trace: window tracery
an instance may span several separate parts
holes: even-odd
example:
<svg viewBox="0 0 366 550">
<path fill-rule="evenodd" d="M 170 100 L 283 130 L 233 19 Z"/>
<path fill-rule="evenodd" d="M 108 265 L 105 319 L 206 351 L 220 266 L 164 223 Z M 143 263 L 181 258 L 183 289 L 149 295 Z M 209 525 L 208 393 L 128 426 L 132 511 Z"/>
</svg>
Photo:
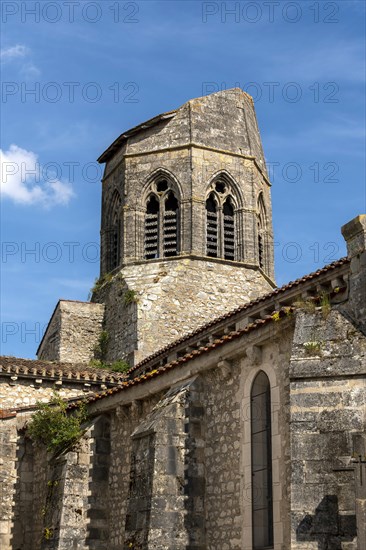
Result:
<svg viewBox="0 0 366 550">
<path fill-rule="evenodd" d="M 235 203 L 231 187 L 224 179 L 218 178 L 210 185 L 209 192 L 206 202 L 206 255 L 210 257 L 221 258 L 229 260 L 235 260 L 235 252 L 236 242 L 235 233 L 236 229 L 235 224 Z"/>
</svg>

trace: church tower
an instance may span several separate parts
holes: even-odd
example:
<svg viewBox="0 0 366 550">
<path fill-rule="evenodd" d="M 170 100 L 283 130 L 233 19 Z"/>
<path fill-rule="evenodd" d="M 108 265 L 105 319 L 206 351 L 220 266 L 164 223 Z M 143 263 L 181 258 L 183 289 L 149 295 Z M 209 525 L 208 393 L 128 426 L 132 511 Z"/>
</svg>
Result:
<svg viewBox="0 0 366 550">
<path fill-rule="evenodd" d="M 107 358 L 110 362 L 123 357 L 133 364 L 188 332 L 236 307 L 274 288 L 273 241 L 270 187 L 252 97 L 237 88 L 191 100 L 176 110 L 161 114 L 120 135 L 97 160 L 105 165 L 102 194 L 101 231 L 101 275 L 91 301 L 105 304 L 105 329 L 109 336 Z"/>
</svg>

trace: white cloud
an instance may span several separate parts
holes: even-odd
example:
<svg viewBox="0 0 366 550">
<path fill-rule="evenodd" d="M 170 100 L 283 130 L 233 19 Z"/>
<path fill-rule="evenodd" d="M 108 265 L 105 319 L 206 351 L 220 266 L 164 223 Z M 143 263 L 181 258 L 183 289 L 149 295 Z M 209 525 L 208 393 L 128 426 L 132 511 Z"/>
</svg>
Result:
<svg viewBox="0 0 366 550">
<path fill-rule="evenodd" d="M 37 77 L 40 76 L 41 72 L 37 66 L 33 62 L 31 58 L 32 52 L 27 46 L 19 44 L 6 48 L 0 49 L 0 57 L 2 64 L 20 71 L 20 75 L 27 80 L 33 80 Z"/>
<path fill-rule="evenodd" d="M 17 44 L 17 45 L 6 48 L 2 48 L 0 51 L 0 57 L 2 61 L 8 61 L 12 60 L 16 58 L 23 58 L 28 55 L 29 55 L 30 51 L 27 47 L 23 45 Z"/>
<path fill-rule="evenodd" d="M 38 67 L 31 62 L 22 65 L 20 72 L 23 77 L 28 80 L 32 80 L 40 76 L 41 72 Z"/>
<path fill-rule="evenodd" d="M 1 195 L 19 204 L 31 205 L 38 204 L 48 208 L 57 205 L 66 205 L 74 195 L 73 189 L 69 182 L 64 182 L 59 180 L 56 175 L 44 170 L 38 160 L 38 156 L 34 152 L 25 150 L 15 145 L 11 145 L 8 151 L 2 151 L 0 148 Z"/>
</svg>

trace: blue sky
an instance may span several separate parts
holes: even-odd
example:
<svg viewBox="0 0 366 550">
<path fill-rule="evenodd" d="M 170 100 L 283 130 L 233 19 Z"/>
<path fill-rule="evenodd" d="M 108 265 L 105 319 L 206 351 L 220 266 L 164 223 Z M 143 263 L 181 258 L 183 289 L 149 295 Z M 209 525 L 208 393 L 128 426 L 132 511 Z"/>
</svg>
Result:
<svg viewBox="0 0 366 550">
<path fill-rule="evenodd" d="M 59 298 L 85 300 L 99 270 L 100 173 L 94 161 L 123 130 L 211 91 L 239 86 L 254 96 L 265 154 L 271 172 L 277 284 L 281 285 L 346 254 L 339 226 L 366 210 L 364 146 L 365 114 L 364 62 L 365 58 L 365 5 L 363 1 L 237 2 L 163 1 L 121 2 L 106 0 L 102 2 L 17 2 L 3 0 L 1 46 L 2 98 L 1 150 L 3 159 L 1 209 L 2 250 L 1 305 L 2 320 L 1 353 L 34 358 L 40 336 Z"/>
</svg>

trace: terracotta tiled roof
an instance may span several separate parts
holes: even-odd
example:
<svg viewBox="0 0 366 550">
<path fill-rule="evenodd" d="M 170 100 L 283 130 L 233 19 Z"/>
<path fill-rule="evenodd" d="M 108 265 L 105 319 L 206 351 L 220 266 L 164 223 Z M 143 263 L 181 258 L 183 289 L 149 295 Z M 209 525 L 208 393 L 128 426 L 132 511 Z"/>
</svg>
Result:
<svg viewBox="0 0 366 550">
<path fill-rule="evenodd" d="M 102 398 L 108 397 L 136 385 L 141 384 L 166 372 L 180 366 L 194 358 L 211 351 L 223 345 L 274 321 L 273 315 L 269 315 L 262 319 L 259 319 L 237 331 L 233 331 L 227 334 L 211 343 L 201 347 L 188 353 L 182 357 L 156 369 L 148 372 L 137 377 L 123 382 L 120 386 L 109 389 L 86 398 L 82 401 L 90 403 L 94 402 Z M 278 313 L 280 317 L 285 317 L 296 308 L 282 308 Z M 78 402 L 75 402 L 69 405 L 69 409 L 78 408 Z"/>
<path fill-rule="evenodd" d="M 103 369 L 82 364 L 74 364 L 25 359 L 14 357 L 0 356 L 0 374 L 14 374 L 19 376 L 52 378 L 56 378 L 76 382 L 79 380 L 83 383 L 89 381 L 97 383 L 120 384 L 122 380 L 126 379 L 126 375 L 122 373 L 114 372 Z"/>
<path fill-rule="evenodd" d="M 127 374 L 131 374 L 136 370 L 172 349 L 193 337 L 198 336 L 206 330 L 239 313 L 251 308 L 255 305 L 281 295 L 287 291 L 306 282 L 310 281 L 339 267 L 349 263 L 348 257 L 344 257 L 318 270 L 275 289 L 269 293 L 263 295 L 254 300 L 242 305 L 219 317 L 201 326 L 197 329 L 188 333 L 152 354 L 141 361 L 129 370 Z"/>
<path fill-rule="evenodd" d="M 282 307 L 279 311 L 275 311 L 261 319 L 257 319 L 240 330 L 235 330 L 230 332 L 208 344 L 193 350 L 163 366 L 160 366 L 141 375 L 131 379 L 123 381 L 119 387 L 112 388 L 93 395 L 85 400 L 90 403 L 108 397 L 132 387 L 136 385 L 141 384 L 172 369 L 176 368 L 205 353 L 209 352 L 248 333 L 260 328 L 269 323 L 275 322 L 274 312 L 280 317 L 283 317 L 294 311 L 296 307 L 290 306 L 288 307 Z M 344 257 L 318 270 L 278 288 L 273 291 L 237 308 L 234 310 L 210 322 L 193 332 L 188 334 L 145 359 L 128 372 L 131 374 L 140 367 L 148 363 L 170 349 L 187 340 L 193 336 L 198 335 L 214 325 L 235 315 L 239 312 L 248 309 L 254 305 L 263 302 L 276 296 L 281 295 L 293 288 L 309 281 L 315 280 L 322 275 L 349 263 L 349 259 Z M 77 401 L 68 407 L 72 409 L 78 406 Z"/>
<path fill-rule="evenodd" d="M 0 409 L 0 419 L 6 419 L 15 417 L 17 413 L 16 412 L 15 410 L 4 409 Z"/>
</svg>

